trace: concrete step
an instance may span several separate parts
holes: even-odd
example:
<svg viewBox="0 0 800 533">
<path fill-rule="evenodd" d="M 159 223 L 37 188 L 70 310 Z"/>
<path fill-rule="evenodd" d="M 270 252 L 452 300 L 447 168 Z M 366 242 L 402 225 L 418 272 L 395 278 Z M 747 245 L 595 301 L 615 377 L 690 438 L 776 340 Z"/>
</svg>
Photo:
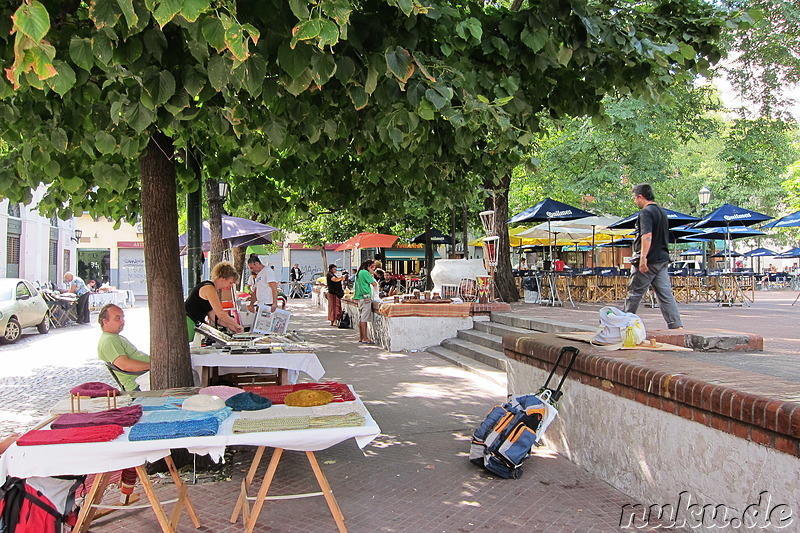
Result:
<svg viewBox="0 0 800 533">
<path fill-rule="evenodd" d="M 502 338 L 502 336 L 512 334 L 524 335 L 538 332 L 533 330 L 512 326 L 495 322 L 476 322 L 474 325 L 474 329 L 478 331 L 484 332 L 498 336 Z"/>
<path fill-rule="evenodd" d="M 490 332 L 480 331 L 476 329 L 466 330 L 459 330 L 457 337 L 459 338 L 488 348 L 499 352 L 503 352 L 502 341 L 502 336 Z"/>
<path fill-rule="evenodd" d="M 426 351 L 479 376 L 503 387 L 507 387 L 507 376 L 506 372 L 480 362 L 449 349 L 442 346 L 434 346 L 427 349 Z"/>
<path fill-rule="evenodd" d="M 502 371 L 506 371 L 506 358 L 503 352 L 495 350 L 458 338 L 445 339 L 441 344 L 442 347 L 446 348 Z"/>
<path fill-rule="evenodd" d="M 556 320 L 543 318 L 529 317 L 522 316 L 511 313 L 503 313 L 493 312 L 491 315 L 491 321 L 497 323 L 519 328 L 549 333 L 560 333 L 576 331 L 592 332 L 596 331 L 596 327 Z"/>
</svg>

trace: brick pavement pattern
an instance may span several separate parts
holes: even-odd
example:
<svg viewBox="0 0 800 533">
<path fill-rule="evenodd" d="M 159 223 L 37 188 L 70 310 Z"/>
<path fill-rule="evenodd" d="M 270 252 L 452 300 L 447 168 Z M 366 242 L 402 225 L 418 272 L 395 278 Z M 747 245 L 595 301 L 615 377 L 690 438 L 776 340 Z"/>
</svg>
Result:
<svg viewBox="0 0 800 533">
<path fill-rule="evenodd" d="M 499 532 L 600 533 L 619 531 L 621 506 L 635 501 L 545 448 L 537 451 L 524 465 L 524 475 L 518 480 L 500 480 L 468 462 L 467 455 L 471 433 L 492 406 L 504 402 L 506 390 L 427 353 L 388 353 L 379 348 L 358 345 L 356 332 L 329 327 L 324 314 L 306 301 L 291 300 L 292 326 L 302 331 L 314 345 L 326 372 L 325 379 L 351 383 L 383 430 L 381 435 L 361 452 L 352 439 L 316 454 L 337 498 L 349 530 L 354 533 L 391 532 L 454 532 L 491 531 Z M 100 330 L 95 327 L 58 332 L 47 340 L 57 345 L 82 346 L 67 357 L 62 354 L 51 361 L 46 354 L 14 376 L 4 377 L 0 407 L 8 414 L 23 402 L 29 417 L 40 415 L 72 386 L 83 381 L 109 379 L 95 359 L 93 347 Z M 229 517 L 254 449 L 245 448 L 233 455 L 232 480 L 191 485 L 188 490 L 202 523 L 201 532 L 241 532 L 242 523 L 230 524 Z M 329 532 L 337 530 L 323 498 L 313 498 L 267 502 L 255 529 L 261 532 Z M 319 490 L 304 455 L 298 452 L 285 452 L 269 494 L 283 494 Z M 152 532 L 159 530 L 155 517 L 149 509 L 116 512 L 93 523 L 92 531 Z M 130 338 L 139 346 L 146 345 L 146 309 L 127 310 Z M 173 497 L 172 486 L 162 481 L 156 489 L 162 500 Z M 178 531 L 196 531 L 185 514 L 179 524 Z M 256 478 L 255 493 L 267 466 L 269 449 Z M 20 356 L 33 349 L 33 341 L 19 347 Z M 118 496 L 109 490 L 108 502 Z"/>
</svg>

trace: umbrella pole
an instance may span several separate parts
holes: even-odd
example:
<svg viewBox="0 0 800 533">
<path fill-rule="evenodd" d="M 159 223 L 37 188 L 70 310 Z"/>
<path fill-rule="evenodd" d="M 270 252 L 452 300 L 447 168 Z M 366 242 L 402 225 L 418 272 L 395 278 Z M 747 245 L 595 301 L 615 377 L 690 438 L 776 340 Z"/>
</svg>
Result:
<svg viewBox="0 0 800 533">
<path fill-rule="evenodd" d="M 592 267 L 596 267 L 597 259 L 595 245 L 595 227 L 593 224 L 592 229 Z"/>
</svg>

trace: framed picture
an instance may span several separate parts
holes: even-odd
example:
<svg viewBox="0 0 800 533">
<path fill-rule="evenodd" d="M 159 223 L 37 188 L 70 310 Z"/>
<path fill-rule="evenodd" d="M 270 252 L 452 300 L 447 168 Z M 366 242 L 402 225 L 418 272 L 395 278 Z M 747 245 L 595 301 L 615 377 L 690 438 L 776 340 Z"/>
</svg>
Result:
<svg viewBox="0 0 800 533">
<path fill-rule="evenodd" d="M 287 333 L 291 312 L 277 308 L 274 313 L 270 312 L 270 307 L 257 306 L 256 313 L 252 329 L 254 333 L 268 334 L 266 333 L 277 333 L 282 334 Z"/>
<path fill-rule="evenodd" d="M 272 315 L 272 320 L 270 330 L 270 332 L 284 334 L 288 332 L 289 321 L 291 316 L 291 312 L 281 309 L 277 309 Z"/>
</svg>

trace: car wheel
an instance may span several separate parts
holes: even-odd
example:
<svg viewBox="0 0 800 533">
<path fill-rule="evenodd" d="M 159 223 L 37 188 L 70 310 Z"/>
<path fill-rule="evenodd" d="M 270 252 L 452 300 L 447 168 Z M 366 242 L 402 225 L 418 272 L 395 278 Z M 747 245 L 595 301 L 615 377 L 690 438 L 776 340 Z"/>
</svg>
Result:
<svg viewBox="0 0 800 533">
<path fill-rule="evenodd" d="M 17 319 L 13 317 L 11 317 L 8 322 L 4 333 L 2 338 L 3 342 L 8 344 L 16 342 L 20 338 L 21 334 L 21 327 Z"/>
<path fill-rule="evenodd" d="M 50 322 L 47 316 L 45 316 L 41 323 L 37 325 L 37 329 L 40 334 L 45 334 L 49 333 L 50 329 Z"/>
</svg>

